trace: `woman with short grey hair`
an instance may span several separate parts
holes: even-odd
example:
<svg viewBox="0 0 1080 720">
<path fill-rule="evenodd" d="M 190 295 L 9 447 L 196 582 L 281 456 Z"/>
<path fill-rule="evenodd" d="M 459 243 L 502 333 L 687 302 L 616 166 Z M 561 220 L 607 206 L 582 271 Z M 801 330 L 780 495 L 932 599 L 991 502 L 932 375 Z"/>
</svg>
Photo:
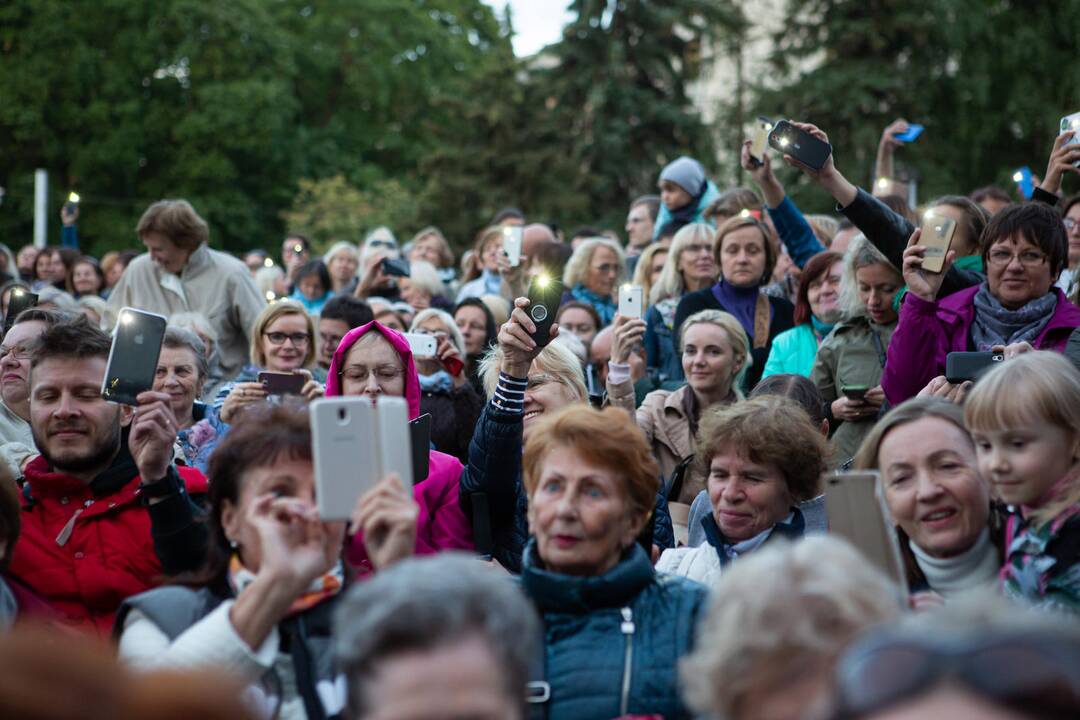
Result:
<svg viewBox="0 0 1080 720">
<path fill-rule="evenodd" d="M 901 611 L 900 590 L 843 539 L 822 535 L 760 549 L 727 571 L 712 594 L 709 608 L 702 622 L 695 651 L 680 663 L 680 677 L 689 706 L 701 714 L 735 720 L 765 717 L 800 717 L 827 702 L 832 670 L 837 657 L 860 632 L 873 625 L 898 617 Z"/>
<path fill-rule="evenodd" d="M 155 374 L 153 390 L 166 393 L 170 396 L 170 404 L 177 420 L 177 441 L 183 454 L 183 459 L 189 466 L 196 467 L 204 472 L 211 452 L 226 429 L 217 414 L 210 406 L 198 401 L 206 381 L 209 367 L 204 343 L 194 332 L 185 328 L 169 326 L 166 330 Z"/>
<path fill-rule="evenodd" d="M 347 680 L 349 718 L 369 718 L 377 707 L 381 716 L 397 717 L 401 707 L 407 705 L 410 717 L 495 717 L 517 720 L 524 717 L 526 685 L 540 638 L 539 624 L 532 606 L 509 576 L 491 571 L 474 557 L 454 552 L 437 556 L 409 558 L 354 586 L 338 607 L 335 620 L 335 654 Z"/>
</svg>

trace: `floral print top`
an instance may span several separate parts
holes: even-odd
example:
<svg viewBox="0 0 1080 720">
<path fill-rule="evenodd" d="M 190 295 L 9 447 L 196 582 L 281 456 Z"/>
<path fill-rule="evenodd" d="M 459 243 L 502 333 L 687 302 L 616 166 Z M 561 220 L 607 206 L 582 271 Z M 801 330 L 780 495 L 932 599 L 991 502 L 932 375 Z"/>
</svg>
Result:
<svg viewBox="0 0 1080 720">
<path fill-rule="evenodd" d="M 1010 515 L 1006 530 L 1006 560 L 1001 573 L 1003 588 L 1007 595 L 1041 607 L 1068 611 L 1080 614 L 1080 504 L 1074 504 L 1036 531 L 1018 512 Z"/>
</svg>

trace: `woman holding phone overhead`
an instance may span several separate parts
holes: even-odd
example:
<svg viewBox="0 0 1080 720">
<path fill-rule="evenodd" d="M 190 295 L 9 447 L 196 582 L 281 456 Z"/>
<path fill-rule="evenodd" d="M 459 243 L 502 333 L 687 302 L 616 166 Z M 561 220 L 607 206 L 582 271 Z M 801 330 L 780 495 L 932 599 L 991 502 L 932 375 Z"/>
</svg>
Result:
<svg viewBox="0 0 1080 720">
<path fill-rule="evenodd" d="M 327 378 L 326 396 L 366 396 L 374 403 L 380 395 L 404 397 L 408 404 L 410 421 L 420 416 L 421 386 L 413 356 L 408 343 L 402 334 L 373 321 L 349 332 L 342 340 L 334 354 Z M 461 509 L 458 498 L 459 481 L 463 466 L 457 458 L 431 449 L 429 453 L 429 475 L 414 485 L 413 496 L 419 508 L 416 531 L 415 553 L 431 554 L 450 549 L 473 550 L 471 525 Z M 352 538 L 346 552 L 346 559 L 363 574 L 371 572 L 373 567 L 361 533 Z"/>
<path fill-rule="evenodd" d="M 946 273 L 931 273 L 922 269 L 926 248 L 920 244 L 921 230 L 913 233 L 904 257 L 904 275 L 909 291 L 901 308 L 900 317 L 882 381 L 885 396 L 893 406 L 915 395 L 934 378 L 945 374 L 948 353 L 964 351 L 990 351 L 994 347 L 1026 342 L 1036 349 L 1063 351 L 1069 336 L 1080 323 L 1080 312 L 1054 284 L 1067 259 L 1067 238 L 1062 219 L 1056 211 L 1041 202 L 1008 207 L 993 217 L 981 236 L 981 252 L 987 271 L 986 282 L 939 299 L 938 295 Z M 950 250 L 945 263 L 946 271 L 955 257 Z"/>
</svg>

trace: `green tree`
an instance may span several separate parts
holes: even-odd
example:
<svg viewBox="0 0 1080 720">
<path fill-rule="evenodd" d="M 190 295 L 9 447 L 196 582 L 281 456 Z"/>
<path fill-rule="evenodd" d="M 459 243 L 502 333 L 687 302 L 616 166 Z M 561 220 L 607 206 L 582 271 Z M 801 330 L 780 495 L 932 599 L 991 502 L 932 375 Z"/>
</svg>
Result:
<svg viewBox="0 0 1080 720">
<path fill-rule="evenodd" d="M 367 231 L 381 225 L 397 228 L 412 228 L 418 223 L 417 208 L 413 196 L 396 180 L 377 181 L 370 190 L 362 191 L 350 185 L 341 174 L 319 180 L 300 179 L 298 192 L 290 209 L 282 213 L 282 218 L 288 230 L 302 233 L 312 239 L 320 251 L 324 251 L 334 242 L 342 240 L 359 243 Z"/>
<path fill-rule="evenodd" d="M 1080 92 L 1080 73 L 1068 69 L 1075 65 L 1075 29 L 1080 21 L 1080 3 L 1031 4 L 1005 0 L 990 4 L 976 0 L 791 0 L 781 31 L 774 36 L 773 66 L 782 82 L 770 88 L 758 88 L 756 106 L 765 114 L 811 121 L 828 132 L 839 167 L 855 182 L 869 183 L 880 132 L 898 116 L 927 126 L 925 134 L 896 157 L 919 182 L 919 197 L 924 200 L 943 193 L 965 193 L 992 182 L 1008 188 L 1013 170 L 1025 164 L 1042 173 L 1061 116 L 1075 111 Z M 831 202 L 800 176 L 788 189 L 805 210 L 831 211 Z"/>
<path fill-rule="evenodd" d="M 694 156 L 709 166 L 715 154 L 711 134 L 693 108 L 686 86 L 700 75 L 703 44 L 717 42 L 742 23 L 732 3 L 722 0 L 671 0 L 661 3 L 644 0 L 575 0 L 569 5 L 575 19 L 565 28 L 562 40 L 550 48 L 551 66 L 533 71 L 527 98 L 536 120 L 529 127 L 528 149 L 544 148 L 543 161 L 528 168 L 530 177 L 545 177 L 552 185 L 540 185 L 522 201 L 531 211 L 558 217 L 569 223 L 599 222 L 609 227 L 621 227 L 628 203 L 634 196 L 655 190 L 659 167 L 682 153 Z"/>
</svg>

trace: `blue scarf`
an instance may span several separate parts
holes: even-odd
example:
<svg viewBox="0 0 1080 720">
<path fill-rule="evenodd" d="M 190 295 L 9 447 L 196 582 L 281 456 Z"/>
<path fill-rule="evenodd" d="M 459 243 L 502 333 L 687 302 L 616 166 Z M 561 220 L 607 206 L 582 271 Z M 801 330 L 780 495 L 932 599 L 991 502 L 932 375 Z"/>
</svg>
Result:
<svg viewBox="0 0 1080 720">
<path fill-rule="evenodd" d="M 811 314 L 811 323 L 814 332 L 819 341 L 828 335 L 835 327 L 836 323 L 830 323 L 828 324 L 821 321 L 815 316 Z"/>
<path fill-rule="evenodd" d="M 598 295 L 581 284 L 578 284 L 570 291 L 575 300 L 591 305 L 596 311 L 600 318 L 602 327 L 611 324 L 617 311 L 617 305 L 611 297 L 605 297 Z"/>
<path fill-rule="evenodd" d="M 453 380 L 449 373 L 443 369 L 431 375 L 418 375 L 420 387 L 422 392 L 450 392 L 453 388 Z"/>
<path fill-rule="evenodd" d="M 973 322 L 970 329 L 971 338 L 978 351 L 988 351 L 995 345 L 1005 345 L 1025 341 L 1034 345 L 1036 337 L 1042 332 L 1049 323 L 1055 312 L 1058 298 L 1054 292 L 1050 292 L 1043 296 L 1032 300 L 1017 310 L 1008 310 L 989 292 L 988 284 L 983 282 L 972 300 L 975 310 Z"/>
</svg>

